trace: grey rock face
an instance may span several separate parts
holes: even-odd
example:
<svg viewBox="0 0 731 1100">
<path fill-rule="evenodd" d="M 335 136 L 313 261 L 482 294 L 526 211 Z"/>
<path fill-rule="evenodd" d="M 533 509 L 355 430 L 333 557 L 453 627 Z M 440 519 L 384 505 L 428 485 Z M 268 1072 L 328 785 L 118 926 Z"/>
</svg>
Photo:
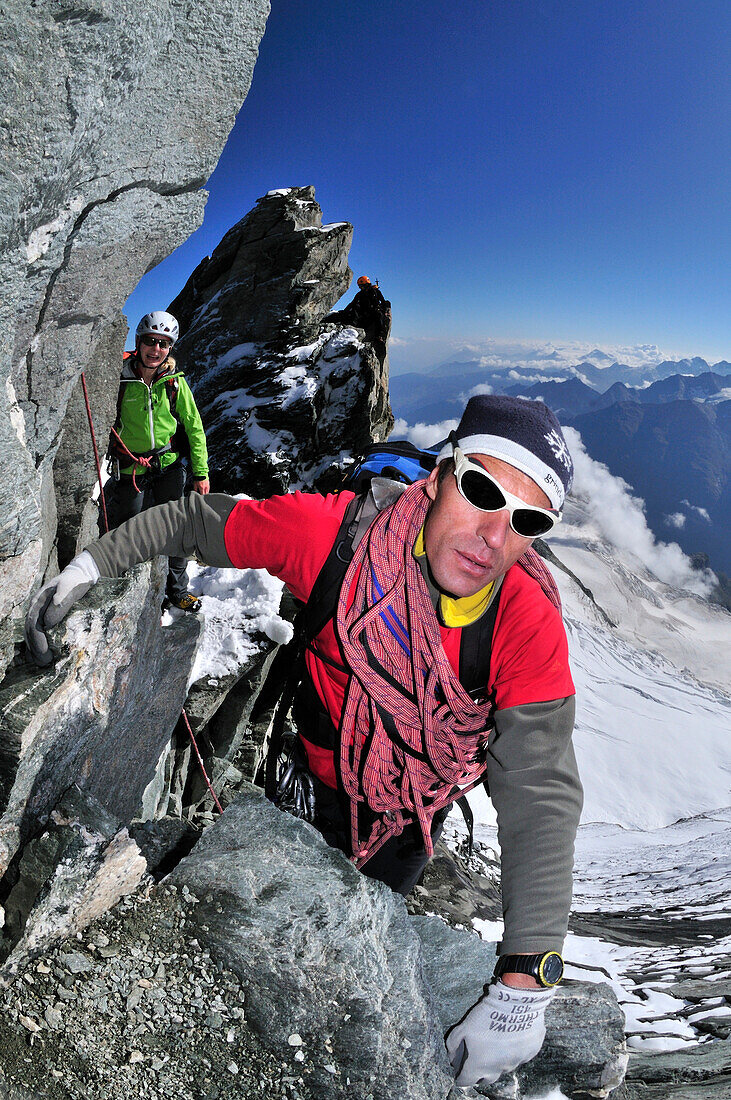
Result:
<svg viewBox="0 0 731 1100">
<path fill-rule="evenodd" d="M 197 896 L 198 939 L 225 965 L 247 982 L 247 1020 L 269 1049 L 285 1053 L 298 1035 L 304 1052 L 313 1065 L 311 1084 L 318 1097 L 350 1096 L 382 1100 L 447 1097 L 451 1083 L 440 1025 L 422 978 L 419 940 L 412 929 L 402 901 L 385 887 L 358 874 L 341 853 L 328 848 L 314 829 L 276 810 L 257 793 L 242 795 L 204 835 L 193 851 L 165 881 Z"/>
<path fill-rule="evenodd" d="M 24 848 L 17 870 L 17 881 L 6 900 L 2 950 L 12 948 L 0 971 L 0 980 L 5 981 L 19 970 L 25 960 L 47 950 L 58 940 L 79 932 L 105 913 L 124 895 L 132 892 L 139 884 L 147 870 L 147 864 L 129 833 L 90 796 L 73 786 L 52 813 L 48 828 Z"/>
<path fill-rule="evenodd" d="M 57 507 L 56 544 L 58 567 L 62 568 L 100 532 L 97 527 L 98 505 L 90 496 L 90 477 L 96 478 L 93 444 L 80 377 L 72 390 L 64 420 L 64 428 L 53 466 L 53 478 Z M 115 416 L 119 374 L 119 348 L 126 336 L 126 327 L 122 317 L 108 326 L 98 346 L 95 367 L 85 379 L 100 463 L 104 461 L 108 432 L 100 435 L 100 429 L 112 422 Z"/>
<path fill-rule="evenodd" d="M 487 920 L 502 920 L 502 906 L 500 892 L 500 869 L 492 853 L 486 853 L 477 841 L 469 857 L 465 851 L 458 859 L 441 840 L 435 847 L 434 857 L 426 866 L 420 882 L 408 896 L 407 905 L 413 915 L 420 916 L 437 913 L 454 927 L 471 927 L 474 919 Z"/>
<path fill-rule="evenodd" d="M 57 482 L 65 485 L 57 508 L 69 531 L 77 526 L 95 473 L 85 413 L 80 421 L 78 401 L 67 418 L 69 399 L 81 371 L 105 384 L 111 359 L 114 374 L 124 346 L 120 306 L 144 273 L 176 248 L 201 222 L 205 194 L 199 188 L 210 175 L 248 89 L 269 6 L 268 0 L 213 0 L 198 6 L 179 0 L 154 0 L 144 5 L 84 0 L 66 9 L 48 0 L 30 5 L 12 0 L 3 6 L 1 94 L 3 105 L 4 159 L 0 197 L 0 276 L 3 287 L 0 321 L 0 438 L 9 488 L 0 501 L 0 557 L 8 583 L 9 627 L 0 638 L 0 670 L 12 656 L 13 622 L 51 548 L 48 540 L 41 548 L 42 518 L 52 512 L 52 464 Z M 97 432 L 105 443 L 113 407 L 102 398 L 97 407 Z M 66 439 L 62 456 L 56 457 L 62 436 Z"/>
<path fill-rule="evenodd" d="M 611 1100 L 690 1100 L 727 1100 L 731 1095 L 731 1040 L 727 1039 L 685 1050 L 664 1053 L 632 1055 L 625 1081 L 621 1087 L 612 1094 Z"/>
<path fill-rule="evenodd" d="M 393 423 L 388 397 L 388 369 L 360 330 L 320 322 L 347 287 L 352 274 L 346 262 L 353 228 L 345 222 L 322 226 L 322 214 L 311 187 L 272 192 L 260 199 L 254 210 L 228 232 L 211 256 L 202 262 L 169 308 L 179 320 L 183 334 L 176 348 L 176 359 L 193 387 L 206 429 L 215 488 L 260 495 L 306 486 L 327 487 L 345 454 L 388 435 Z"/>
<path fill-rule="evenodd" d="M 162 558 L 151 565 L 140 566 L 125 581 L 101 581 L 58 629 L 52 641 L 62 653 L 53 670 L 38 672 L 25 667 L 14 668 L 0 687 L 0 791 L 3 813 L 0 823 L 0 874 L 5 871 L 20 842 L 36 830 L 71 783 L 78 783 L 124 824 L 138 813 L 145 789 L 154 776 L 158 760 L 171 737 L 185 699 L 188 671 L 191 666 L 201 624 L 189 616 L 161 631 L 160 612 L 166 573 Z"/>
</svg>

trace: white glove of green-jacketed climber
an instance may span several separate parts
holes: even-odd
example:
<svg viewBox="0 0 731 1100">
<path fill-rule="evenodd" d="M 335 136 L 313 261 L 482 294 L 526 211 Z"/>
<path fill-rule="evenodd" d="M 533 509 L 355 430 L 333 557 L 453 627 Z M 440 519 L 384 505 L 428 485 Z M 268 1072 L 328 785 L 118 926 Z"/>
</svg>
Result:
<svg viewBox="0 0 731 1100">
<path fill-rule="evenodd" d="M 448 1055 L 456 1074 L 455 1083 L 464 1087 L 482 1083 L 488 1084 L 497 1080 L 502 1073 L 513 1070 L 534 1057 L 542 1047 L 545 1037 L 544 1014 L 555 992 L 554 988 L 531 990 L 508 987 L 499 980 L 486 987 L 486 992 L 458 1024 L 451 1028 L 446 1038 Z"/>
<path fill-rule="evenodd" d="M 61 622 L 76 602 L 81 599 L 96 582 L 100 575 L 93 558 L 87 551 L 83 551 L 56 577 L 41 588 L 32 601 L 26 616 L 25 627 L 25 637 L 29 655 L 38 666 L 45 667 L 52 663 L 53 657 L 45 631 Z"/>
</svg>

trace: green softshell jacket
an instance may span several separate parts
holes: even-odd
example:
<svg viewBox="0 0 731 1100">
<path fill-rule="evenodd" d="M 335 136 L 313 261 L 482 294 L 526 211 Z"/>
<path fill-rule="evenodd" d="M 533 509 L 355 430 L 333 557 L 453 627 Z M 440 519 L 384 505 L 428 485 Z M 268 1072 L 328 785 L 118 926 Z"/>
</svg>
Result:
<svg viewBox="0 0 731 1100">
<path fill-rule="evenodd" d="M 181 422 L 189 441 L 193 477 L 198 480 L 208 478 L 208 460 L 206 439 L 202 421 L 191 390 L 182 373 L 176 371 L 174 360 L 169 356 L 155 377 L 150 388 L 138 377 L 133 366 L 135 359 L 131 356 L 125 360 L 120 381 L 120 396 L 116 428 L 126 447 L 135 455 L 146 456 L 168 446 Z M 159 454 L 160 465 L 163 470 L 178 458 L 178 453 L 172 449 Z M 169 402 L 168 385 L 172 378 L 177 386 L 176 415 L 172 413 Z M 145 474 L 145 467 L 138 465 L 121 466 L 121 474 Z"/>
</svg>

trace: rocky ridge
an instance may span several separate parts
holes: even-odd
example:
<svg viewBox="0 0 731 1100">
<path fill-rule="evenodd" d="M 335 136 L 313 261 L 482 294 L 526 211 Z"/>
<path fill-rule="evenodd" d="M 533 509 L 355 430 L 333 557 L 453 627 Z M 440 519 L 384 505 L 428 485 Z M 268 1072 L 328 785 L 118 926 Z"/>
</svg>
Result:
<svg viewBox="0 0 731 1100">
<path fill-rule="evenodd" d="M 313 187 L 274 190 L 261 198 L 253 210 L 226 234 L 211 256 L 201 262 L 169 309 L 179 319 L 183 334 L 176 348 L 176 359 L 192 386 L 207 430 L 213 482 L 219 489 L 256 496 L 310 486 L 329 488 L 338 483 L 343 463 L 370 442 L 387 438 L 393 425 L 388 394 L 388 361 L 381 362 L 361 329 L 321 322 L 350 284 L 352 274 L 347 261 L 353 227 L 344 222 L 324 225 Z"/>
<path fill-rule="evenodd" d="M 548 1016 L 548 1043 L 535 1061 L 488 1089 L 454 1090 L 442 1039 L 443 1030 L 479 995 L 481 980 L 495 962 L 493 946 L 434 917 L 409 918 L 402 899 L 360 875 L 310 827 L 274 809 L 258 792 L 248 787 L 160 884 L 143 875 L 137 888 L 114 907 L 62 941 L 53 940 L 5 963 L 0 972 L 0 1045 L 6 1094 L 57 1097 L 231 1097 L 257 1094 L 297 1098 L 353 1097 L 380 1100 L 486 1095 L 496 1100 L 525 1097 L 560 1082 L 570 1095 L 608 1096 L 621 1079 L 625 1061 L 621 1016 L 609 989 L 578 983 L 559 995 Z M 66 848 L 64 881 L 83 880 L 87 858 Z M 36 910 L 48 909 L 50 893 L 36 901 Z"/>
</svg>

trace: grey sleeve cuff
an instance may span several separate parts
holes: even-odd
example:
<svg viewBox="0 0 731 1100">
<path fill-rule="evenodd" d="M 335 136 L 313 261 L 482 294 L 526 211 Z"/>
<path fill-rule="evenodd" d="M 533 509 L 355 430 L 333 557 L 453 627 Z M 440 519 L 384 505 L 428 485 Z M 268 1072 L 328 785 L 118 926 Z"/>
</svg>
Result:
<svg viewBox="0 0 731 1100">
<path fill-rule="evenodd" d="M 226 551 L 224 536 L 225 525 L 236 503 L 236 499 L 224 494 L 201 494 L 194 492 L 178 500 L 143 511 L 86 548 L 93 559 L 102 577 L 119 577 L 132 566 L 161 554 L 169 556 L 195 557 L 205 564 L 220 567 L 233 567 Z"/>
<path fill-rule="evenodd" d="M 487 781 L 498 819 L 498 838 L 501 849 L 501 881 L 505 931 L 498 952 L 503 954 L 563 949 L 571 901 L 574 841 L 584 798 L 571 740 L 576 702 L 573 696 L 564 699 L 509 708 L 495 713 L 495 732 L 488 748 Z"/>
</svg>

